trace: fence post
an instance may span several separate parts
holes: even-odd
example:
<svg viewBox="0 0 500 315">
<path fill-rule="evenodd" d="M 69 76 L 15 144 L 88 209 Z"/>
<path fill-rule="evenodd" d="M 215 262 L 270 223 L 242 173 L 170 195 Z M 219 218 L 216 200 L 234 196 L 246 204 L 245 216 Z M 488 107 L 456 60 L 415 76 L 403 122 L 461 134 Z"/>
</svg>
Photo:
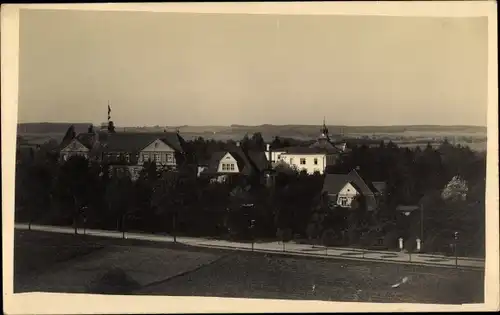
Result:
<svg viewBox="0 0 500 315">
<path fill-rule="evenodd" d="M 122 222 L 121 226 L 122 230 L 122 238 L 125 239 L 126 239 L 125 232 L 125 215 L 123 215 L 122 218 Z"/>
</svg>

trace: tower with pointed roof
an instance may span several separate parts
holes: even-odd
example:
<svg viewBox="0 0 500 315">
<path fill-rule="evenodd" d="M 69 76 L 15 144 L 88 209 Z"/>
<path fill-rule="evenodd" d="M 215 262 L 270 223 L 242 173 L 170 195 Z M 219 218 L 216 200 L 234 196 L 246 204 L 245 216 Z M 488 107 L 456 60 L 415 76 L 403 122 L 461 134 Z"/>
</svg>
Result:
<svg viewBox="0 0 500 315">
<path fill-rule="evenodd" d="M 325 118 L 323 120 L 323 125 L 321 129 L 320 130 L 321 133 L 319 139 L 325 140 L 329 140 L 329 131 L 326 125 Z"/>
</svg>

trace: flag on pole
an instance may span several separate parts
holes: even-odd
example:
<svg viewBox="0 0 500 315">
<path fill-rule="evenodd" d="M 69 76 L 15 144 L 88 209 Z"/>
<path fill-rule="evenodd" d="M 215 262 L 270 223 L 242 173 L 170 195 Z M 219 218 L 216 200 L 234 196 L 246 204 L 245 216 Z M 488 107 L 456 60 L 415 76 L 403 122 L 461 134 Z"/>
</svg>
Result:
<svg viewBox="0 0 500 315">
<path fill-rule="evenodd" d="M 111 109 L 108 101 L 108 122 L 110 120 L 111 116 L 110 117 Z"/>
</svg>

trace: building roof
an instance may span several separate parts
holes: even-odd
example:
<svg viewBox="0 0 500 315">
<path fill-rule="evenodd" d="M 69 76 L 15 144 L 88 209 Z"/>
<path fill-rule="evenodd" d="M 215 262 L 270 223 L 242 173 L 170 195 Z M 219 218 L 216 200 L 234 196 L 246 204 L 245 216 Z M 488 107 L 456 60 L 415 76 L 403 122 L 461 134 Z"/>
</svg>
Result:
<svg viewBox="0 0 500 315">
<path fill-rule="evenodd" d="M 92 149 L 97 139 L 97 135 L 94 133 L 80 133 L 74 138 L 87 148 L 90 149 Z"/>
<path fill-rule="evenodd" d="M 380 193 L 384 193 L 387 187 L 387 184 L 384 182 L 372 182 L 373 187 Z"/>
<path fill-rule="evenodd" d="M 319 140 L 313 143 L 313 144 L 308 147 L 313 148 L 315 148 L 322 149 L 332 154 L 339 153 L 341 152 L 341 149 L 338 148 L 332 143 L 327 139 L 317 139 Z"/>
<path fill-rule="evenodd" d="M 349 174 L 327 174 L 325 177 L 322 192 L 326 192 L 330 194 L 336 194 L 348 183 L 352 184 L 359 190 L 361 194 L 366 195 L 371 195 L 378 192 L 374 186 L 371 182 L 367 182 L 360 176 L 356 170 L 352 170 Z"/>
<path fill-rule="evenodd" d="M 291 154 L 303 154 L 307 155 L 308 154 L 328 154 L 332 153 L 328 150 L 324 148 L 310 147 L 299 146 L 296 146 L 292 147 L 288 147 L 280 149 L 279 151 Z"/>
<path fill-rule="evenodd" d="M 213 153 L 209 162 L 208 167 L 203 173 L 210 174 L 218 173 L 218 167 L 221 160 L 228 152 L 237 162 L 238 168 L 241 174 L 250 175 L 253 170 L 259 171 L 260 172 L 265 170 L 268 166 L 268 162 L 264 152 L 260 151 L 252 151 L 244 152 L 242 148 L 236 145 L 228 144 L 226 150 L 215 152 Z"/>
<path fill-rule="evenodd" d="M 109 134 L 100 133 L 100 140 L 102 143 L 104 151 L 121 152 L 136 152 L 140 151 L 157 139 L 161 140 L 178 152 L 184 152 L 183 147 L 184 140 L 182 138 L 179 134 L 171 132 L 154 133 L 126 132 L 118 132 L 116 133 L 107 133 Z"/>
<path fill-rule="evenodd" d="M 322 192 L 326 192 L 330 194 L 337 194 L 350 180 L 350 176 L 347 174 L 326 174 L 323 185 Z"/>
<path fill-rule="evenodd" d="M 272 150 L 275 151 L 284 152 L 292 154 L 338 154 L 343 151 L 332 143 L 328 139 L 324 138 L 325 139 L 319 139 L 311 144 L 307 146 L 294 146 L 278 149 Z"/>
<path fill-rule="evenodd" d="M 262 172 L 268 168 L 269 168 L 269 163 L 265 154 L 263 151 L 249 151 L 247 154 L 250 162 L 253 163 L 255 168 Z"/>
</svg>

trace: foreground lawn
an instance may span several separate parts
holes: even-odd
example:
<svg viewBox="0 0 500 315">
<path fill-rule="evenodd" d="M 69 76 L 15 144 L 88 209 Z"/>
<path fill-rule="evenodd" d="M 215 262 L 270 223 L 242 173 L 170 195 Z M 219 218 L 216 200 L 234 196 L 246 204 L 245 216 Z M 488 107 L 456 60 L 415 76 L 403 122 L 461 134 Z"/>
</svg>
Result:
<svg viewBox="0 0 500 315">
<path fill-rule="evenodd" d="M 302 299 L 344 301 L 391 302 L 410 303 L 458 303 L 482 303 L 484 299 L 483 278 L 485 273 L 474 271 L 462 271 L 453 269 L 422 267 L 366 262 L 340 261 L 272 256 L 265 256 L 261 254 L 244 254 L 227 256 L 211 265 L 162 284 L 137 291 L 138 294 L 235 297 L 286 299 Z M 398 288 L 390 287 L 406 276 L 409 280 Z"/>
<path fill-rule="evenodd" d="M 345 301 L 428 303 L 481 303 L 484 299 L 484 272 L 459 270 L 444 268 L 411 266 L 395 264 L 295 257 L 214 249 L 196 248 L 172 244 L 78 236 L 44 232 L 16 231 L 15 260 L 17 292 L 42 291 L 188 296 L 207 296 L 288 299 L 304 299 Z M 396 288 L 390 287 L 406 276 L 409 281 Z M 109 276 L 102 276 L 110 270 L 120 270 Z M 95 286 L 96 280 L 106 283 Z"/>
<path fill-rule="evenodd" d="M 179 251 L 179 245 L 129 240 L 113 239 L 79 236 L 64 234 L 27 231 L 16 231 L 15 241 L 14 264 L 15 271 L 14 292 L 49 292 L 123 294 L 150 284 L 163 281 L 208 264 L 221 257 L 220 253 L 198 252 L 193 248 L 185 248 Z"/>
</svg>

